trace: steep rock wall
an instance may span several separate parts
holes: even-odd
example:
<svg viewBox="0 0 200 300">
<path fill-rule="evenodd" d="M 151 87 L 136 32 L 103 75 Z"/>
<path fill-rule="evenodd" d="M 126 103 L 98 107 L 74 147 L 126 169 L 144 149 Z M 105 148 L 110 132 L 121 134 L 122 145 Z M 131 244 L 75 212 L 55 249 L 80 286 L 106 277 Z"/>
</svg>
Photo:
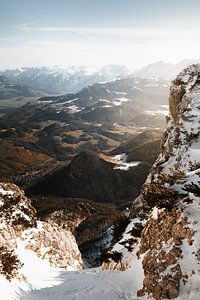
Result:
<svg viewBox="0 0 200 300">
<path fill-rule="evenodd" d="M 140 195 L 133 203 L 133 207 L 130 215 L 133 219 L 122 238 L 109 252 L 110 256 L 109 260 L 103 264 L 104 268 L 124 268 L 137 266 L 136 261 L 141 259 L 144 273 L 143 288 L 138 291 L 138 296 L 150 296 L 157 300 L 162 299 L 173 299 L 179 297 L 183 299 L 199 299 L 200 295 L 200 217 L 200 65 L 192 65 L 179 74 L 172 84 L 169 97 L 170 119 L 163 137 L 161 152 L 150 173 L 143 187 Z"/>
</svg>

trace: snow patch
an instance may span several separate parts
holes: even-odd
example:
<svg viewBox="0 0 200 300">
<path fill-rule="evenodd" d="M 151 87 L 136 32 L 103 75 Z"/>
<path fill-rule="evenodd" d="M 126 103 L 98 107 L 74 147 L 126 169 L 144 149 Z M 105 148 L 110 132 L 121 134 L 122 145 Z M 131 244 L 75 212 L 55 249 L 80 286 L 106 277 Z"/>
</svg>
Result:
<svg viewBox="0 0 200 300">
<path fill-rule="evenodd" d="M 111 158 L 116 164 L 114 168 L 115 169 L 119 169 L 125 171 L 129 170 L 129 168 L 138 166 L 141 162 L 139 161 L 127 162 L 128 157 L 126 153 L 121 153 L 123 154 L 119 154 L 112 157 Z"/>
</svg>

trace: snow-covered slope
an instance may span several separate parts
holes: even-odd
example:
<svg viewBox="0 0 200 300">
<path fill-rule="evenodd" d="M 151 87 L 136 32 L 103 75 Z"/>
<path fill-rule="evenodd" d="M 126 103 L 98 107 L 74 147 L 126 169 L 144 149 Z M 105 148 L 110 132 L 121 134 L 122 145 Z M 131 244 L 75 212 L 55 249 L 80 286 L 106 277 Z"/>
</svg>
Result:
<svg viewBox="0 0 200 300">
<path fill-rule="evenodd" d="M 134 266 L 136 260 L 141 259 L 144 273 L 143 288 L 138 291 L 138 296 L 150 296 L 156 299 L 170 299 L 180 297 L 180 299 L 200 299 L 200 293 L 200 180 L 200 65 L 192 65 L 183 71 L 172 84 L 169 101 L 171 117 L 164 135 L 160 154 L 144 186 L 140 195 L 134 202 L 131 214 L 132 220 L 122 238 L 113 248 L 108 255 L 104 268 L 124 269 Z"/>
<path fill-rule="evenodd" d="M 36 212 L 29 201 L 21 190 L 16 185 L 8 183 L 1 183 L 0 186 L 0 284 L 3 291 L 3 299 L 12 299 L 12 293 L 16 292 L 20 288 L 26 289 L 31 287 L 35 288 L 37 287 L 52 286 L 52 282 L 48 282 L 49 278 L 59 273 L 61 269 L 70 270 L 81 270 L 83 265 L 79 250 L 74 237 L 71 232 L 64 228 L 61 228 L 51 220 L 43 222 L 37 221 Z"/>
<path fill-rule="evenodd" d="M 26 292 L 22 291 L 18 294 L 18 299 L 23 300 L 53 300 L 57 299 L 62 300 L 102 300 L 106 299 L 111 300 L 134 300 L 138 299 L 135 291 L 142 286 L 142 277 L 138 276 L 133 280 L 135 271 L 131 268 L 124 272 L 118 271 L 103 271 L 98 268 L 93 269 L 89 269 L 78 272 L 65 272 L 63 271 L 56 276 L 52 276 L 52 280 L 57 281 L 57 285 L 48 288 L 38 289 L 33 289 Z M 138 269 L 142 269 L 138 262 Z"/>
</svg>

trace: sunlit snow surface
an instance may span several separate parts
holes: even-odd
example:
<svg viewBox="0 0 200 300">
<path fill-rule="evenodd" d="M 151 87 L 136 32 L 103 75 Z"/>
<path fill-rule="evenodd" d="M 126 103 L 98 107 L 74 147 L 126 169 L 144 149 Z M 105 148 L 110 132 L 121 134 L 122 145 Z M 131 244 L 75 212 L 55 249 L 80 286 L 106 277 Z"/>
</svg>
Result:
<svg viewBox="0 0 200 300">
<path fill-rule="evenodd" d="M 160 108 L 157 110 L 146 110 L 146 114 L 150 115 L 155 116 L 159 114 L 167 116 L 168 114 L 169 116 L 169 110 L 168 105 L 159 105 L 158 107 Z"/>
<path fill-rule="evenodd" d="M 60 272 L 57 280 L 61 280 L 61 283 L 53 287 L 45 288 L 38 290 L 33 289 L 28 292 L 24 293 L 22 292 L 19 299 L 28 300 L 43 300 L 47 299 L 51 300 L 55 299 L 64 300 L 103 300 L 132 299 L 137 299 L 136 293 L 138 289 L 142 287 L 142 281 L 143 277 L 140 276 L 141 267 L 138 263 L 138 270 L 129 269 L 125 272 L 115 271 L 101 271 L 100 268 L 90 269 L 82 271 L 70 272 Z"/>
<path fill-rule="evenodd" d="M 26 273 L 29 280 L 28 284 L 21 283 L 15 279 L 11 283 L 1 278 L 0 281 L 2 300 L 15 300 L 19 299 L 28 300 L 43 300 L 47 299 L 52 300 L 56 299 L 59 300 L 87 300 L 92 299 L 101 300 L 108 299 L 112 300 L 121 299 L 137 299 L 136 294 L 138 289 L 142 288 L 143 274 L 141 263 L 140 260 L 134 264 L 134 268 L 131 268 L 123 272 L 117 271 L 103 271 L 99 268 L 90 269 L 81 271 L 63 271 L 50 267 L 43 261 L 38 259 L 32 255 L 24 252 L 23 255 L 26 255 Z"/>
<path fill-rule="evenodd" d="M 11 300 L 20 299 L 25 294 L 36 290 L 53 287 L 62 283 L 63 279 L 59 274 L 71 272 L 70 273 L 76 269 L 68 266 L 67 270 L 60 269 L 52 266 L 50 264 L 46 259 L 39 258 L 35 252 L 31 250 L 25 248 L 27 245 L 27 241 L 17 238 L 17 246 L 15 250 L 15 253 L 19 259 L 23 263 L 23 267 L 19 270 L 19 274 L 22 278 L 21 280 L 15 279 L 10 282 L 0 275 L 0 291 L 1 289 L 0 299 L 5 300 Z M 28 299 L 26 297 L 21 299 Z M 51 299 L 55 299 L 53 296 Z"/>
<path fill-rule="evenodd" d="M 137 299 L 136 294 L 138 289 L 142 288 L 143 276 L 143 272 L 141 260 L 135 261 L 132 267 L 123 272 L 117 271 L 103 271 L 99 268 L 89 269 L 81 271 L 68 271 L 50 266 L 47 260 L 40 259 L 33 251 L 24 248 L 25 242 L 19 239 L 17 240 L 17 251 L 15 252 L 24 264 L 22 270 L 20 271 L 26 278 L 27 283 L 15 279 L 10 282 L 0 275 L 0 282 L 1 294 L 0 299 L 5 300 L 24 300 L 35 299 L 33 300 L 46 299 L 51 300 L 55 299 L 60 300 L 76 300 L 92 299 L 101 300 L 108 299 L 112 300 L 119 299 Z"/>
<path fill-rule="evenodd" d="M 62 300 L 79 300 L 94 300 L 92 299 L 101 300 L 108 299 L 112 300 L 123 299 L 137 299 L 137 290 L 142 287 L 143 278 L 143 270 L 141 260 L 135 260 L 133 263 L 131 268 L 123 272 L 117 271 L 103 271 L 99 268 L 89 269 L 81 271 L 68 271 L 49 266 L 48 261 L 37 257 L 36 253 L 30 250 L 25 249 L 27 241 L 17 238 L 17 249 L 15 252 L 24 265 L 20 273 L 23 274 L 26 278 L 27 283 L 15 279 L 10 282 L 0 276 L 1 295 L 0 299 L 7 300 L 24 300 L 35 299 L 33 300 L 46 299 L 51 300 L 55 299 Z M 126 233 L 123 238 L 127 238 Z"/>
<path fill-rule="evenodd" d="M 68 272 L 64 271 L 60 271 L 52 268 L 50 272 L 47 268 L 43 278 L 40 273 L 42 270 L 38 265 L 32 266 L 29 272 L 33 272 L 40 282 L 40 286 L 37 286 L 30 284 L 26 286 L 21 284 L 21 290 L 16 280 L 11 284 L 2 279 L 0 282 L 2 299 L 7 300 L 56 300 L 116 300 L 118 299 L 123 300 L 135 300 L 139 299 L 143 300 L 152 299 L 147 297 L 137 298 L 137 290 L 142 287 L 143 276 L 143 272 L 141 264 L 141 261 L 136 261 L 133 267 L 123 272 L 117 271 L 103 271 L 99 268 L 90 269 L 81 271 Z M 193 280 L 191 287 L 191 293 L 183 294 L 176 298 L 178 300 L 200 300 L 199 283 L 198 275 L 197 278 L 196 287 Z M 4 288 L 2 291 L 2 283 Z"/>
<path fill-rule="evenodd" d="M 19 243 L 18 251 L 17 249 L 16 253 L 22 261 L 23 261 L 24 265 L 21 271 L 26 278 L 27 282 L 21 281 L 15 279 L 10 282 L 3 278 L 5 277 L 0 276 L 0 284 L 1 294 L 0 299 L 5 300 L 10 300 L 21 299 L 21 295 L 31 290 L 39 289 L 47 287 L 51 287 L 60 283 L 62 281 L 59 277 L 59 269 L 51 267 L 47 260 L 43 260 L 38 258 L 36 254 L 33 251 L 24 249 L 22 243 Z"/>
</svg>

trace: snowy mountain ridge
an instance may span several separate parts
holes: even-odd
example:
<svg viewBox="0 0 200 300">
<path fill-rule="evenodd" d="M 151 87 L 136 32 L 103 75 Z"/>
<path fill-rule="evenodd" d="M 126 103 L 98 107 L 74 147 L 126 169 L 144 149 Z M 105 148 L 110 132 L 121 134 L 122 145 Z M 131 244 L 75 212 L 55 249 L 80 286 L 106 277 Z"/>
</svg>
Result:
<svg viewBox="0 0 200 300">
<path fill-rule="evenodd" d="M 61 66 L 43 67 L 26 67 L 17 69 L 13 69 L 4 70 L 2 73 L 10 79 L 19 84 L 23 84 L 41 92 L 46 93 L 50 95 L 63 94 L 72 92 L 76 92 L 80 90 L 85 86 L 93 84 L 97 82 L 105 81 L 109 81 L 119 77 L 122 78 L 128 75 L 129 71 L 125 66 L 115 65 L 108 65 L 106 66 L 71 66 L 65 67 Z"/>
<path fill-rule="evenodd" d="M 192 65 L 181 72 L 173 82 L 170 91 L 169 103 L 171 118 L 168 122 L 167 128 L 164 134 L 160 154 L 142 189 L 140 196 L 134 201 L 131 213 L 132 220 L 121 239 L 113 248 L 108 255 L 108 259 L 102 268 L 121 269 L 133 268 L 137 261 L 141 261 L 144 274 L 143 287 L 137 293 L 138 297 L 149 296 L 157 300 L 162 299 L 173 299 L 179 297 L 183 299 L 199 299 L 200 269 L 200 225 L 199 218 L 200 210 L 199 206 L 200 200 L 200 124 L 200 65 Z"/>
</svg>

